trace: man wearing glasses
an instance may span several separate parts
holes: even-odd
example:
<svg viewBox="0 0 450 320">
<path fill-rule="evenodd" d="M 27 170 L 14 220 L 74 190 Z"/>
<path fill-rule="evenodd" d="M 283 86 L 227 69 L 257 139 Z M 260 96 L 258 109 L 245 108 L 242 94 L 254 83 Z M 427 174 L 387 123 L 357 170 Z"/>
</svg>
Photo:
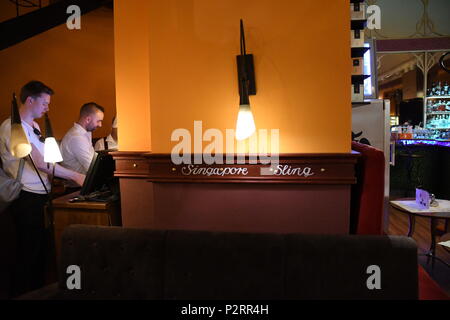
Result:
<svg viewBox="0 0 450 320">
<path fill-rule="evenodd" d="M 26 156 L 21 181 L 23 185 L 20 195 L 9 207 L 16 230 L 17 242 L 17 261 L 13 283 L 13 297 L 41 287 L 45 284 L 45 268 L 46 252 L 44 208 L 48 198 L 47 192 L 51 187 L 49 178 L 52 168 L 47 166 L 43 159 L 44 149 L 44 141 L 39 126 L 34 120 L 42 117 L 49 109 L 50 99 L 53 94 L 53 90 L 41 82 L 37 81 L 30 81 L 22 87 L 20 94 L 20 103 L 19 111 L 23 128 L 28 140 L 32 147 L 31 156 L 38 171 L 39 176 L 28 157 Z M 13 157 L 10 150 L 11 121 L 9 117 L 0 125 L 0 154 L 4 170 L 9 176 L 14 178 L 17 176 L 20 159 Z M 56 164 L 55 171 L 55 176 L 72 181 L 80 186 L 84 183 L 85 175 L 65 168 Z"/>
</svg>

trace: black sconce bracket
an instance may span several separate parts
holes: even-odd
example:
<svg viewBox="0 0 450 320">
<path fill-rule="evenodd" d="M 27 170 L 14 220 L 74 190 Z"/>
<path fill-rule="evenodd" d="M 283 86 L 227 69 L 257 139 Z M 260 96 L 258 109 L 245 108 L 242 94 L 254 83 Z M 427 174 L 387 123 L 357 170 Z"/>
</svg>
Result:
<svg viewBox="0 0 450 320">
<path fill-rule="evenodd" d="M 254 67 L 254 62 L 252 54 L 246 54 L 245 39 L 243 24 L 242 18 L 240 21 L 240 46 L 241 54 L 237 56 L 238 80 L 239 93 L 241 97 L 246 94 L 242 91 L 244 87 L 242 82 L 247 85 L 247 95 L 256 95 L 256 85 Z"/>
<path fill-rule="evenodd" d="M 239 94 L 242 95 L 242 86 L 240 85 L 241 81 L 248 81 L 248 95 L 256 95 L 256 86 L 254 68 L 253 54 L 247 54 L 245 55 L 238 55 L 237 57 L 238 76 Z"/>
</svg>

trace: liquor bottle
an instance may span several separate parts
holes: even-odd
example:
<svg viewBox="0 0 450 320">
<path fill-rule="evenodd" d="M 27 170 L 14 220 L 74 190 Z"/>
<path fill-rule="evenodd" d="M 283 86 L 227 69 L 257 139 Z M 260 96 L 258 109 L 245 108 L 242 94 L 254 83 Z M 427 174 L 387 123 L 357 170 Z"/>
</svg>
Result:
<svg viewBox="0 0 450 320">
<path fill-rule="evenodd" d="M 435 96 L 436 86 L 434 82 L 433 82 L 431 86 L 431 96 Z"/>
<path fill-rule="evenodd" d="M 441 83 L 440 80 L 437 84 L 436 89 L 436 95 L 440 96 L 441 94 Z"/>
<path fill-rule="evenodd" d="M 431 118 L 430 123 L 430 127 L 434 128 L 435 126 L 435 117 L 437 116 L 433 115 Z"/>
<path fill-rule="evenodd" d="M 432 89 L 428 88 L 426 94 L 427 97 L 431 96 L 431 90 Z"/>
<path fill-rule="evenodd" d="M 431 114 L 428 118 L 427 116 L 426 127 L 427 128 L 431 128 L 432 126 L 432 122 L 431 124 L 432 120 L 432 115 Z"/>
<path fill-rule="evenodd" d="M 440 101 L 436 100 L 434 100 L 433 110 L 434 112 L 438 112 L 439 111 Z"/>
<path fill-rule="evenodd" d="M 433 101 L 429 100 L 427 102 L 427 113 L 431 113 L 433 111 L 432 108 L 433 107 L 432 102 Z"/>
<path fill-rule="evenodd" d="M 443 87 L 444 96 L 445 95 L 450 95 L 448 82 L 446 80 Z"/>
</svg>

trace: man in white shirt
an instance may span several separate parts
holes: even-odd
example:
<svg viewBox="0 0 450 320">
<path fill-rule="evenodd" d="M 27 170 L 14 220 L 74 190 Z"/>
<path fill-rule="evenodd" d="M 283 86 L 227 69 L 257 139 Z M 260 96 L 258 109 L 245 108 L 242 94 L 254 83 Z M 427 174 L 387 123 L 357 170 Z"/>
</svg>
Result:
<svg viewBox="0 0 450 320">
<path fill-rule="evenodd" d="M 118 133 L 117 118 L 118 117 L 114 116 L 112 124 L 112 127 L 111 132 L 107 137 L 98 139 L 94 147 L 95 151 L 108 150 L 117 150 L 118 148 Z"/>
<path fill-rule="evenodd" d="M 104 108 L 93 102 L 84 104 L 81 108 L 78 121 L 74 125 L 65 135 L 61 143 L 61 151 L 63 159 L 63 166 L 67 168 L 86 175 L 95 152 L 92 142 L 92 132 L 96 129 L 102 126 L 102 122 L 104 117 Z"/>
<path fill-rule="evenodd" d="M 52 174 L 52 166 L 48 167 L 43 158 L 44 150 L 44 140 L 41 134 L 39 126 L 34 120 L 43 116 L 49 109 L 50 98 L 53 93 L 51 89 L 41 82 L 37 81 L 31 81 L 22 87 L 20 95 L 21 104 L 19 110 L 23 128 L 26 136 L 32 147 L 31 156 L 36 166 L 36 170 L 27 156 L 23 171 L 21 181 L 23 185 L 20 195 L 9 207 L 9 211 L 13 219 L 16 233 L 17 248 L 15 273 L 13 277 L 13 297 L 29 291 L 44 286 L 46 259 L 46 235 L 44 209 L 48 198 L 47 193 L 50 189 L 49 175 Z M 16 178 L 20 160 L 12 156 L 10 147 L 11 133 L 11 119 L 7 118 L 0 126 L 0 154 L 4 170 L 10 177 Z M 55 176 L 71 180 L 79 185 L 83 184 L 85 176 L 81 174 L 64 168 L 56 163 L 55 170 Z"/>
</svg>

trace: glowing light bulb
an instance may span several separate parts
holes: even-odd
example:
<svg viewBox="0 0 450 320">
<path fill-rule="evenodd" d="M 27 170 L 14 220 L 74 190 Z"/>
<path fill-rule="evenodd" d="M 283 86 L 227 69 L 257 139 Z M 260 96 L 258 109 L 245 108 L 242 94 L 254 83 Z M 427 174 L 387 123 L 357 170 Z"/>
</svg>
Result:
<svg viewBox="0 0 450 320">
<path fill-rule="evenodd" d="M 254 133 L 256 129 L 254 120 L 253 115 L 250 108 L 250 105 L 246 104 L 247 105 L 240 105 L 239 110 L 238 116 L 236 124 L 236 133 L 235 135 L 237 140 L 243 140 L 248 138 L 249 137 Z"/>
<path fill-rule="evenodd" d="M 31 152 L 32 148 L 26 136 L 22 126 L 20 123 L 13 123 L 11 126 L 11 141 L 10 145 L 11 153 L 14 157 L 18 158 L 22 158 L 25 157 Z"/>
</svg>

